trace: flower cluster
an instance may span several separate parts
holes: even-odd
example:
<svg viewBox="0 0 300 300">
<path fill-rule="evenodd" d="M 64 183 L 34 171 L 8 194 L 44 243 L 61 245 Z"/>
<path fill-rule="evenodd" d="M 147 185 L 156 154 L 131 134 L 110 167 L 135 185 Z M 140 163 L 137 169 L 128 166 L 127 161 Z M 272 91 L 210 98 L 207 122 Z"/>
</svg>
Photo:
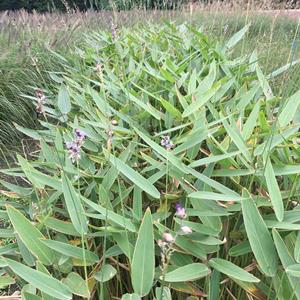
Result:
<svg viewBox="0 0 300 300">
<path fill-rule="evenodd" d="M 66 147 L 68 151 L 69 155 L 69 157 L 72 161 L 73 163 L 80 160 L 81 155 L 80 157 L 81 148 L 83 144 L 86 137 L 86 135 L 82 130 L 78 129 L 76 129 L 75 132 L 75 137 L 73 141 L 67 142 L 66 143 Z"/>
<path fill-rule="evenodd" d="M 42 114 L 44 113 L 44 102 L 46 98 L 43 91 L 40 89 L 36 89 L 35 92 L 37 100 L 36 111 L 37 113 Z"/>
<path fill-rule="evenodd" d="M 181 219 L 185 219 L 187 217 L 185 208 L 183 207 L 182 206 L 180 203 L 177 203 L 176 206 L 176 215 Z"/>
<path fill-rule="evenodd" d="M 170 138 L 170 136 L 164 136 L 161 140 L 161 142 L 160 142 L 163 147 L 165 147 L 166 150 L 170 150 L 170 149 L 174 148 L 175 145 L 173 143 Z"/>
<path fill-rule="evenodd" d="M 177 231 L 175 236 L 168 232 L 164 232 L 162 235 L 162 240 L 158 240 L 157 242 L 162 251 L 161 254 L 161 258 L 162 265 L 161 267 L 163 271 L 166 267 L 173 251 L 172 248 L 174 247 L 172 247 L 175 242 L 178 235 L 183 235 L 190 234 L 192 233 L 192 229 L 188 226 L 184 226 L 180 225 L 180 230 Z M 185 208 L 179 203 L 177 203 L 176 206 L 176 214 L 174 214 L 182 220 L 186 218 L 187 216 Z"/>
<path fill-rule="evenodd" d="M 112 19 L 111 21 L 111 31 L 113 39 L 116 39 L 117 37 L 117 32 L 118 28 L 116 24 L 115 25 Z"/>
</svg>

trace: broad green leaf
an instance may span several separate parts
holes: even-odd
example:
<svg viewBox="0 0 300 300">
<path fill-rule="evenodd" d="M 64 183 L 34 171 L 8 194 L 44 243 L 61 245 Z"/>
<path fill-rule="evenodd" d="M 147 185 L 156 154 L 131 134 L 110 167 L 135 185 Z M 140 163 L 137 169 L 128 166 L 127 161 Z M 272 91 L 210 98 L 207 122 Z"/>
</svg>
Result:
<svg viewBox="0 0 300 300">
<path fill-rule="evenodd" d="M 250 24 L 248 24 L 239 31 L 232 36 L 228 41 L 226 44 L 226 49 L 230 49 L 232 48 L 244 37 L 248 30 L 250 26 Z"/>
<path fill-rule="evenodd" d="M 219 258 L 214 258 L 210 260 L 209 261 L 209 265 L 218 271 L 230 277 L 234 278 L 238 280 L 249 282 L 259 282 L 260 280 L 248 272 L 229 261 Z"/>
<path fill-rule="evenodd" d="M 298 108 L 300 104 L 300 90 L 299 90 L 288 99 L 287 102 L 284 107 L 280 113 L 278 117 L 279 124 L 283 127 L 289 124 L 293 119 L 297 110 L 297 106 Z"/>
<path fill-rule="evenodd" d="M 62 280 L 62 281 L 70 290 L 73 294 L 80 296 L 84 298 L 89 298 L 90 296 L 90 294 L 89 289 L 85 280 L 78 274 L 74 272 L 72 272 L 68 274 L 67 277 Z"/>
<path fill-rule="evenodd" d="M 151 213 L 149 207 L 145 213 L 139 230 L 137 239 L 133 255 L 131 267 L 131 277 L 133 288 L 136 293 L 142 297 L 148 294 L 151 290 L 154 278 L 155 259 L 154 252 L 154 237 Z"/>
<path fill-rule="evenodd" d="M 75 229 L 72 223 L 70 222 L 64 221 L 51 217 L 46 217 L 44 220 L 40 219 L 39 218 L 40 223 L 41 223 L 54 230 L 58 232 L 73 236 L 80 236 L 80 235 Z"/>
<path fill-rule="evenodd" d="M 109 161 L 111 162 L 113 166 L 117 168 L 119 172 L 120 172 L 130 180 L 144 191 L 153 197 L 158 199 L 160 198 L 160 194 L 153 184 L 152 184 L 146 179 L 122 161 L 116 157 L 111 154 L 109 154 Z"/>
<path fill-rule="evenodd" d="M 280 190 L 277 182 L 270 158 L 268 158 L 266 163 L 265 172 L 265 177 L 268 190 L 275 214 L 278 220 L 278 221 L 282 221 L 284 216 L 284 208 Z"/>
<path fill-rule="evenodd" d="M 78 247 L 63 242 L 52 240 L 48 240 L 44 239 L 40 241 L 46 246 L 53 250 L 66 256 L 69 256 L 73 258 L 79 259 L 83 261 L 88 265 L 92 265 L 97 262 L 99 261 L 99 260 L 98 256 L 94 253 L 88 250 Z"/>
<path fill-rule="evenodd" d="M 201 263 L 193 263 L 182 267 L 180 267 L 172 271 L 167 273 L 164 278 L 166 282 L 183 282 L 196 280 L 203 277 L 204 277 L 211 273 L 207 266 Z"/>
<path fill-rule="evenodd" d="M 276 272 L 277 268 L 277 256 L 274 244 L 269 232 L 255 204 L 253 200 L 249 196 L 248 200 L 241 201 L 242 210 L 244 222 L 245 227 L 247 235 L 249 241 L 254 255 L 262 271 L 268 276 L 274 276 Z"/>
<path fill-rule="evenodd" d="M 16 209 L 11 206 L 7 206 L 7 212 L 11 222 L 20 239 L 31 253 L 40 260 L 43 264 L 47 265 L 51 265 L 55 257 L 54 252 L 43 244 L 40 239 L 45 238 L 41 232 L 21 213 Z"/>
<path fill-rule="evenodd" d="M 68 287 L 56 279 L 50 276 L 39 271 L 33 269 L 15 261 L 10 259 L 5 259 L 7 266 L 11 268 L 14 273 L 38 289 L 47 294 L 51 295 L 56 298 L 62 300 L 67 300 L 72 299 L 72 295 Z"/>
<path fill-rule="evenodd" d="M 117 273 L 117 270 L 111 265 L 108 264 L 101 266 L 100 271 L 99 271 L 96 273 L 95 273 L 94 277 L 97 281 L 102 282 L 106 282 L 113 278 Z"/>
<path fill-rule="evenodd" d="M 69 93 L 65 85 L 63 84 L 61 84 L 58 95 L 58 100 L 57 104 L 59 109 L 62 114 L 67 114 L 69 113 L 71 109 L 71 105 Z"/>
<path fill-rule="evenodd" d="M 79 195 L 75 190 L 71 182 L 66 176 L 67 175 L 63 175 L 62 180 L 62 187 L 64 195 L 65 203 L 71 220 L 73 224 L 76 231 L 81 234 L 86 234 L 88 230 L 87 222 L 88 222 L 82 205 L 80 196 Z"/>
</svg>

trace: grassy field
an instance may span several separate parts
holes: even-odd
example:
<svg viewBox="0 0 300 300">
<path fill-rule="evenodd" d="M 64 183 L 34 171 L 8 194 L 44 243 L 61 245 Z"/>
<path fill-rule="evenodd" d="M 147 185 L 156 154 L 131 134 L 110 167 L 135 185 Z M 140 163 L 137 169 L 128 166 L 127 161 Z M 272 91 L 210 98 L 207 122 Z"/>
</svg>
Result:
<svg viewBox="0 0 300 300">
<path fill-rule="evenodd" d="M 20 146 L 20 138 L 13 124 L 14 122 L 29 127 L 37 126 L 36 117 L 32 104 L 21 95 L 28 92 L 28 87 L 45 87 L 51 83 L 47 71 L 56 70 L 58 73 L 61 67 L 56 60 L 55 52 L 65 56 L 68 60 L 72 60 L 72 54 L 76 46 L 84 41 L 85 34 L 91 31 L 110 30 L 113 22 L 120 28 L 136 26 L 144 22 L 160 23 L 168 20 L 191 23 L 202 28 L 205 33 L 213 39 L 222 41 L 241 28 L 247 23 L 252 23 L 246 39 L 235 51 L 234 55 L 238 56 L 242 53 L 248 54 L 256 50 L 264 71 L 269 72 L 290 61 L 295 60 L 299 57 L 299 38 L 297 21 L 291 18 L 277 16 L 267 17 L 263 15 L 257 16 L 253 12 L 249 13 L 240 11 L 225 13 L 211 10 L 206 12 L 192 11 L 171 11 L 167 12 L 153 11 L 136 11 L 117 13 L 104 12 L 100 13 L 77 13 L 66 15 L 55 14 L 37 15 L 39 14 L 29 15 L 25 12 L 9 13 L 1 13 L 0 18 L 0 48 L 1 52 L 0 61 L 1 78 L 0 83 L 1 99 L 0 104 L 1 110 L 0 121 L 1 141 L 3 146 Z M 299 67 L 291 68 L 293 76 L 284 86 L 285 92 L 289 93 L 296 89 L 299 78 Z M 275 81 L 274 88 L 280 86 Z"/>
<path fill-rule="evenodd" d="M 267 16 L 250 11 L 221 11 L 212 9 L 207 10 L 103 12 L 33 15 L 22 12 L 0 14 L 0 131 L 2 163 L 0 170 L 0 288 L 3 297 L 14 294 L 21 299 L 116 299 L 129 300 L 263 299 L 300 300 L 300 268 L 299 201 L 300 189 L 299 106 L 300 58 L 298 21 L 277 15 Z"/>
</svg>

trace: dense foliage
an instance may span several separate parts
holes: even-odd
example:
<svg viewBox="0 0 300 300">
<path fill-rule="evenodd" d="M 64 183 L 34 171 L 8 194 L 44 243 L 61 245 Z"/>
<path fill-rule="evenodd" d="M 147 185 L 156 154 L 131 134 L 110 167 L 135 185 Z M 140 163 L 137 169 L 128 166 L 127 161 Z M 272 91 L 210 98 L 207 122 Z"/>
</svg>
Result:
<svg viewBox="0 0 300 300">
<path fill-rule="evenodd" d="M 298 234 L 300 217 L 298 205 L 300 160 L 299 145 L 299 91 L 289 97 L 275 96 L 269 84 L 269 80 L 289 70 L 291 63 L 265 77 L 262 71 L 255 52 L 232 60 L 229 55 L 247 32 L 249 25 L 239 31 L 225 43 L 213 42 L 198 28 L 187 25 L 166 24 L 165 26 L 141 26 L 135 30 L 89 35 L 83 47 L 77 47 L 73 63 L 58 55 L 64 66 L 63 72 L 52 72 L 53 88 L 48 91 L 37 85 L 26 98 L 34 100 L 43 130 L 34 130 L 18 127 L 20 131 L 36 140 L 40 147 L 37 158 L 30 161 L 18 155 L 18 167 L 0 171 L 17 181 L 2 181 L 1 218 L 7 222 L 0 234 L 6 237 L 5 245 L 1 246 L 2 287 L 15 283 L 21 288 L 24 299 L 72 299 L 72 294 L 91 299 L 111 299 L 118 297 L 124 299 L 187 299 L 188 295 L 200 296 L 209 295 L 210 299 L 227 299 L 229 291 L 239 299 L 247 299 L 248 294 L 260 299 L 300 299 L 300 287 L 298 283 L 300 238 Z"/>
</svg>

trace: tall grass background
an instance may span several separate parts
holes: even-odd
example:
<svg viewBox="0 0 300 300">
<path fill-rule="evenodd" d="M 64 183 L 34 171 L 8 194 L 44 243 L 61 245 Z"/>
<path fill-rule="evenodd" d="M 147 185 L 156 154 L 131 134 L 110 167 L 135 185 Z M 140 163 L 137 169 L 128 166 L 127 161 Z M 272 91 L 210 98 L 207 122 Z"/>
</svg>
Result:
<svg viewBox="0 0 300 300">
<path fill-rule="evenodd" d="M 7 12 L 0 12 L 0 145 L 1 153 L 12 154 L 14 150 L 19 151 L 21 146 L 26 142 L 15 128 L 15 124 L 33 128 L 37 126 L 36 114 L 31 102 L 22 96 L 30 90 L 33 94 L 34 88 L 43 87 L 51 90 L 51 80 L 48 72 L 54 70 L 58 72 L 63 68 L 56 58 L 58 54 L 72 62 L 72 53 L 78 44 L 83 42 L 87 34 L 105 29 L 110 32 L 112 26 L 132 28 L 146 22 L 159 23 L 167 21 L 180 23 L 185 22 L 195 24 L 213 39 L 221 41 L 229 37 L 243 27 L 247 23 L 251 23 L 250 30 L 243 42 L 231 55 L 238 56 L 242 53 L 250 53 L 256 50 L 264 71 L 268 72 L 299 58 L 299 41 L 300 37 L 299 28 L 299 23 L 295 17 L 287 17 L 288 13 L 280 11 L 267 11 L 274 8 L 274 1 L 250 1 L 247 5 L 242 1 L 214 1 L 210 4 L 194 3 L 175 10 L 150 10 L 140 7 L 127 11 L 116 11 L 114 4 L 111 11 L 90 11 L 82 12 L 69 10 L 65 13 L 54 12 L 40 14 L 36 12 L 30 13 L 25 11 Z M 300 77 L 300 67 L 296 65 L 284 76 L 285 82 L 282 86 L 282 77 L 271 83 L 274 89 L 282 89 L 281 93 L 288 95 L 296 90 Z M 277 5 L 276 8 L 284 8 Z"/>
</svg>

